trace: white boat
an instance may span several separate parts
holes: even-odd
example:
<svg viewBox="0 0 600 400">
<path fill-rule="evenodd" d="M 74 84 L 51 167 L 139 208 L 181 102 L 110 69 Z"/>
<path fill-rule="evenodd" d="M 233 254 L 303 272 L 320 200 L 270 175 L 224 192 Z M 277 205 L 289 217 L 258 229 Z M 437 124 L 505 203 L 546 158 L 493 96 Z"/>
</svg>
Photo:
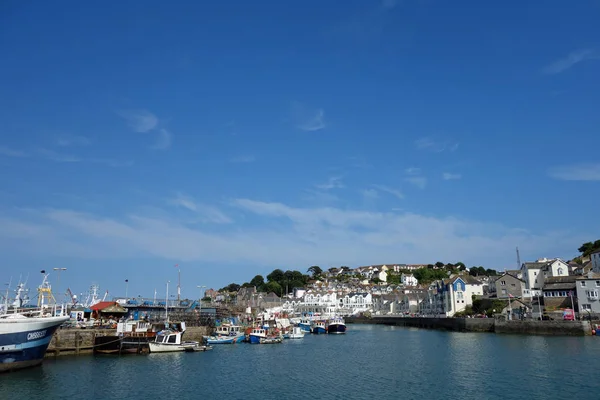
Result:
<svg viewBox="0 0 600 400">
<path fill-rule="evenodd" d="M 169 329 L 164 330 L 157 333 L 155 341 L 148 342 L 150 353 L 175 352 L 184 352 L 204 351 L 211 350 L 212 346 L 206 346 L 202 345 L 197 341 L 183 341 L 182 337 L 185 332 L 185 323 L 181 322 L 181 331 L 177 331 Z"/>
<path fill-rule="evenodd" d="M 291 339 L 301 339 L 304 337 L 305 333 L 299 326 L 294 326 L 292 332 L 288 333 L 288 338 Z"/>
<path fill-rule="evenodd" d="M 37 309 L 23 307 L 25 302 L 23 284 L 18 284 L 16 299 L 12 304 L 14 310 L 9 310 L 7 298 L 4 314 L 0 315 L 0 373 L 35 366 L 41 364 L 49 344 L 56 329 L 70 318 L 60 311 L 63 316 L 54 316 L 58 313 L 56 305 L 52 308 L 41 299 Z M 38 289 L 41 295 L 51 288 L 47 281 L 47 275 L 45 275 L 43 283 Z"/>
</svg>

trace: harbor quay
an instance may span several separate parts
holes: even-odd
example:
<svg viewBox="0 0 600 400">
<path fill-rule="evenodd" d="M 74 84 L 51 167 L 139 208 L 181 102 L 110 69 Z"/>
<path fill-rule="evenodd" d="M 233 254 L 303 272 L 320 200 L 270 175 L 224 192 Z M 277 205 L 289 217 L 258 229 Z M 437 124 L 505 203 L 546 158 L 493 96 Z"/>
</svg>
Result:
<svg viewBox="0 0 600 400">
<path fill-rule="evenodd" d="M 464 332 L 484 332 L 502 334 L 546 335 L 555 336 L 581 336 L 592 335 L 592 329 L 589 321 L 541 320 L 506 320 L 502 318 L 450 318 L 387 316 L 379 316 L 363 317 L 350 317 L 345 320 L 349 324 L 376 324 L 400 326 L 427 329 L 433 329 Z"/>
<path fill-rule="evenodd" d="M 94 353 L 95 344 L 101 339 L 105 339 L 101 343 L 110 343 L 111 339 L 115 341 L 120 340 L 115 329 L 88 329 L 64 328 L 57 330 L 51 340 L 45 355 L 47 357 L 54 357 L 68 355 L 84 355 Z M 202 341 L 203 336 L 207 335 L 211 332 L 213 328 L 208 326 L 193 326 L 186 329 L 186 338 L 191 340 Z"/>
</svg>

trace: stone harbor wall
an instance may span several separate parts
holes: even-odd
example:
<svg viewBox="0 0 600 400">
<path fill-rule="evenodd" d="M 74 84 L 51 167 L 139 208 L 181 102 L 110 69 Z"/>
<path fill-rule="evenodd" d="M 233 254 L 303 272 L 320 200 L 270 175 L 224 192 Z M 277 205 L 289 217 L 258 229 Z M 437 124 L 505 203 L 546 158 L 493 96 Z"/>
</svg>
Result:
<svg viewBox="0 0 600 400">
<path fill-rule="evenodd" d="M 495 333 L 514 334 L 554 335 L 567 336 L 578 336 L 591 335 L 591 327 L 589 321 L 569 321 L 559 320 L 541 321 L 537 320 L 513 321 L 501 321 L 499 320 L 495 322 Z"/>
<path fill-rule="evenodd" d="M 64 355 L 92 354 L 95 338 L 105 336 L 116 337 L 116 329 L 58 329 L 55 333 L 50 343 L 46 353 L 46 357 L 50 357 Z M 202 342 L 202 337 L 212 331 L 211 327 L 201 326 L 199 327 L 187 327 L 184 337 L 185 340 L 197 341 Z"/>
<path fill-rule="evenodd" d="M 346 323 L 369 324 L 379 324 L 454 331 L 465 332 L 490 332 L 510 334 L 550 335 L 577 336 L 591 335 L 591 327 L 588 321 L 575 321 L 553 320 L 548 321 L 528 320 L 523 321 L 517 320 L 509 321 L 491 318 L 407 318 L 399 316 L 374 316 L 372 317 L 350 317 L 346 319 Z"/>
</svg>

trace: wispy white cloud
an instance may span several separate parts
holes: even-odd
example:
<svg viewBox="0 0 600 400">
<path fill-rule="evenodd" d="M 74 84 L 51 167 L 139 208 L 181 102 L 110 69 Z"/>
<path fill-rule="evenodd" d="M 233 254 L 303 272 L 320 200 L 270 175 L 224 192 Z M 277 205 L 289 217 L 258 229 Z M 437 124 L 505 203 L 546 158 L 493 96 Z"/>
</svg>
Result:
<svg viewBox="0 0 600 400">
<path fill-rule="evenodd" d="M 75 163 L 83 161 L 80 157 L 74 155 L 68 154 L 59 153 L 55 151 L 48 149 L 40 148 L 36 150 L 41 156 L 48 160 L 56 162 L 65 163 Z"/>
<path fill-rule="evenodd" d="M 457 180 L 462 178 L 462 175 L 453 173 L 444 172 L 443 175 L 443 179 L 446 180 Z"/>
<path fill-rule="evenodd" d="M 193 225 L 167 214 L 159 217 L 142 213 L 143 208 L 137 207 L 136 213 L 108 217 L 67 209 L 49 209 L 0 211 L 0 250 L 4 254 L 43 258 L 60 257 L 75 259 L 115 259 L 149 257 L 218 263 L 242 263 L 272 267 L 284 265 L 311 265 L 316 261 L 323 265 L 358 265 L 371 264 L 377 260 L 394 260 L 401 254 L 401 262 L 412 263 L 441 260 L 461 260 L 469 265 L 485 265 L 492 268 L 513 262 L 511 252 L 515 243 L 525 243 L 532 254 L 569 254 L 592 233 L 563 231 L 534 233 L 489 222 L 478 222 L 449 217 L 426 216 L 400 210 L 392 212 L 361 211 L 331 207 L 300 208 L 281 203 L 241 199 L 231 200 L 233 215 L 240 215 L 235 224 L 223 224 L 219 228 L 198 224 Z M 201 209 L 193 200 L 184 207 L 194 213 Z M 243 222 L 247 217 L 260 218 L 261 224 Z M 432 254 L 431 243 L 435 243 L 435 254 Z"/>
<path fill-rule="evenodd" d="M 334 177 L 330 177 L 326 183 L 316 185 L 317 188 L 325 190 L 344 188 L 345 187 L 341 180 L 342 178 L 338 176 L 332 176 Z"/>
<path fill-rule="evenodd" d="M 161 150 L 165 150 L 169 148 L 170 148 L 172 141 L 172 134 L 168 131 L 165 129 L 159 129 L 158 131 L 158 135 L 156 141 L 152 147 L 152 149 Z"/>
<path fill-rule="evenodd" d="M 13 157 L 27 157 L 27 153 L 23 152 L 24 151 L 14 149 L 4 146 L 0 146 L 0 156 Z"/>
<path fill-rule="evenodd" d="M 564 58 L 558 60 L 550 64 L 543 68 L 542 72 L 546 74 L 557 74 L 565 71 L 571 68 L 577 64 L 589 60 L 600 59 L 600 52 L 593 49 L 580 49 L 572 52 Z"/>
<path fill-rule="evenodd" d="M 87 146 L 91 144 L 91 140 L 87 137 L 76 135 L 60 135 L 56 140 L 56 145 L 61 147 L 76 146 Z"/>
<path fill-rule="evenodd" d="M 200 217 L 203 222 L 223 224 L 232 223 L 231 219 L 217 208 L 212 206 L 196 202 L 194 199 L 179 192 L 176 197 L 169 200 L 169 203 L 186 209 L 193 212 Z"/>
<path fill-rule="evenodd" d="M 379 194 L 378 194 L 377 190 L 373 189 L 366 189 L 361 192 L 364 197 L 370 199 L 375 199 L 379 198 Z"/>
<path fill-rule="evenodd" d="M 311 109 L 299 103 L 295 102 L 292 106 L 292 118 L 296 127 L 301 130 L 310 132 L 324 129 L 326 126 L 324 111 L 323 109 Z"/>
<path fill-rule="evenodd" d="M 421 169 L 417 167 L 410 167 L 404 170 L 405 174 L 410 175 L 417 175 L 421 174 Z"/>
<path fill-rule="evenodd" d="M 418 149 L 431 151 L 440 153 L 438 152 L 448 151 L 452 152 L 457 150 L 459 146 L 459 142 L 443 141 L 438 141 L 433 139 L 429 137 L 425 137 L 416 140 L 415 145 Z"/>
<path fill-rule="evenodd" d="M 402 199 L 404 198 L 404 194 L 400 191 L 396 189 L 383 185 L 374 184 L 373 187 L 378 190 L 392 195 L 398 198 L 398 199 Z"/>
<path fill-rule="evenodd" d="M 405 168 L 404 173 L 408 176 L 404 178 L 405 181 L 421 189 L 425 188 L 428 182 L 426 177 L 422 176 L 422 172 L 420 168 L 414 167 L 410 167 L 406 169 Z"/>
<path fill-rule="evenodd" d="M 576 181 L 600 181 L 600 163 L 584 163 L 580 164 L 557 166 L 549 169 L 548 173 L 552 178 L 561 180 Z"/>
<path fill-rule="evenodd" d="M 150 131 L 157 127 L 158 123 L 158 118 L 152 113 L 146 110 L 124 110 L 119 112 L 119 115 L 125 119 L 128 125 L 133 131 L 143 133 Z"/>
<path fill-rule="evenodd" d="M 427 178 L 426 178 L 422 176 L 412 176 L 405 178 L 406 181 L 417 187 L 421 189 L 425 188 L 427 184 Z"/>
<path fill-rule="evenodd" d="M 240 155 L 242 156 L 231 157 L 229 161 L 233 163 L 250 163 L 256 161 L 256 157 L 253 155 Z"/>
</svg>

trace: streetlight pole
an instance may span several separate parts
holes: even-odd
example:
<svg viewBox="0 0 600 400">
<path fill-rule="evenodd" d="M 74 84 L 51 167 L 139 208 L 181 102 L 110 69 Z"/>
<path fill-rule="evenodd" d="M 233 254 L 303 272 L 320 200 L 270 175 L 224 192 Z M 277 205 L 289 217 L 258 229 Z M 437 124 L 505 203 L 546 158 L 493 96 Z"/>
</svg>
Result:
<svg viewBox="0 0 600 400">
<path fill-rule="evenodd" d="M 200 325 L 202 322 L 202 300 L 203 298 L 202 293 L 202 289 L 207 287 L 204 285 L 197 285 L 197 289 L 198 287 L 200 290 L 199 309 L 199 317 Z"/>
<path fill-rule="evenodd" d="M 128 299 L 128 284 L 129 280 L 127 279 L 125 279 L 126 287 L 125 298 Z"/>
<path fill-rule="evenodd" d="M 57 294 L 60 295 L 60 273 L 61 271 L 65 271 L 68 269 L 63 267 L 61 268 L 53 268 L 54 271 L 57 271 Z"/>
</svg>

